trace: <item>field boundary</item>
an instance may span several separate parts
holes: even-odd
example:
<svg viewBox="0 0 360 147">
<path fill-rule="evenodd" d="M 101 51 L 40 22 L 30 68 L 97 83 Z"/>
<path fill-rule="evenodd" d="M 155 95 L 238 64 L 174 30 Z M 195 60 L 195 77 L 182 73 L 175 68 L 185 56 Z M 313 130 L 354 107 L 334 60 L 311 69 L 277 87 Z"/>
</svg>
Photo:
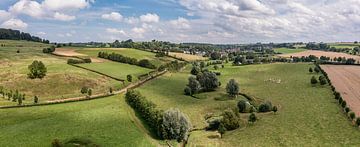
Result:
<svg viewBox="0 0 360 147">
<path fill-rule="evenodd" d="M 83 67 L 75 64 L 69 64 L 69 65 L 79 68 L 93 72 L 99 74 L 110 78 L 121 82 L 125 82 L 125 80 L 114 77 L 108 75 L 94 70 Z M 85 62 L 84 64 L 86 64 Z"/>
<path fill-rule="evenodd" d="M 46 103 L 32 104 L 23 105 L 5 106 L 0 106 L 0 109 L 16 108 L 27 107 L 40 106 L 58 104 L 67 103 L 71 102 L 84 101 L 97 99 L 102 98 L 104 98 L 118 94 L 124 93 L 125 92 L 129 89 L 133 89 L 138 87 L 144 84 L 149 81 L 167 73 L 167 70 L 164 71 L 160 72 L 159 72 L 144 79 L 135 83 L 133 83 L 129 85 L 124 88 L 114 92 L 110 94 L 109 93 L 94 95 L 96 96 L 86 97 L 87 96 L 81 97 L 69 98 L 61 99 L 57 99 L 45 102 Z"/>
</svg>

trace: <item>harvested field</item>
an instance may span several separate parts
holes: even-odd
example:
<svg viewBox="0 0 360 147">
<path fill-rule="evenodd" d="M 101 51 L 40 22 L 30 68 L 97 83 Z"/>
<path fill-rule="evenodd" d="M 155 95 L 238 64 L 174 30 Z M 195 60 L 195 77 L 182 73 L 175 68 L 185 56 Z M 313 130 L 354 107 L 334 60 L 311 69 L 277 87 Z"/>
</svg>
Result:
<svg viewBox="0 0 360 147">
<path fill-rule="evenodd" d="M 360 116 L 360 73 L 360 66 L 340 65 L 321 65 L 321 67 L 328 75 L 332 83 L 335 87 L 337 91 L 341 93 L 341 95 L 343 98 L 347 103 L 351 109 L 351 110 L 355 112 L 356 116 Z"/>
<path fill-rule="evenodd" d="M 64 56 L 72 57 L 76 56 L 87 56 L 87 55 L 75 52 L 75 51 L 74 49 L 60 48 L 56 48 L 55 52 L 52 53 L 57 55 Z"/>
<path fill-rule="evenodd" d="M 329 52 L 313 50 L 307 50 L 307 51 L 295 53 L 289 54 L 283 54 L 278 56 L 285 57 L 289 57 L 291 56 L 296 57 L 300 57 L 305 56 L 314 55 L 318 57 L 322 56 L 326 56 L 331 58 L 338 57 L 352 58 L 356 60 L 356 61 L 360 61 L 360 56 L 351 55 L 344 53 L 333 52 Z"/>
<path fill-rule="evenodd" d="M 201 56 L 193 55 L 182 53 L 170 52 L 169 55 L 174 57 L 181 58 L 187 61 L 193 61 L 202 60 L 206 60 L 207 58 Z"/>
</svg>

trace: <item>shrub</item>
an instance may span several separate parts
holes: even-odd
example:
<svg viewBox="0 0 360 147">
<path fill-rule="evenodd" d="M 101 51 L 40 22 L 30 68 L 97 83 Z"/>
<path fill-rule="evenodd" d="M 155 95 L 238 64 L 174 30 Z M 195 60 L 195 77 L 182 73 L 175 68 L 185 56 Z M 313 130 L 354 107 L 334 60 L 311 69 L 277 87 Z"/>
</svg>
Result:
<svg viewBox="0 0 360 147">
<path fill-rule="evenodd" d="M 339 104 L 342 104 L 343 100 L 341 97 L 338 99 Z"/>
<path fill-rule="evenodd" d="M 145 59 L 143 59 L 139 61 L 138 64 L 139 66 L 147 68 L 154 69 L 156 68 L 156 66 L 152 64 L 149 60 Z"/>
<path fill-rule="evenodd" d="M 273 106 L 272 110 L 275 114 L 278 110 L 277 106 Z"/>
<path fill-rule="evenodd" d="M 231 96 L 236 96 L 239 92 L 239 84 L 233 79 L 231 79 L 228 83 L 226 87 L 226 89 L 227 93 Z"/>
<path fill-rule="evenodd" d="M 218 131 L 221 135 L 222 136 L 226 131 L 226 129 L 223 123 L 220 123 L 218 130 Z"/>
<path fill-rule="evenodd" d="M 256 113 L 252 113 L 249 115 L 248 122 L 253 123 L 257 120 L 257 118 L 255 114 Z"/>
<path fill-rule="evenodd" d="M 349 107 L 345 107 L 344 110 L 347 114 L 350 110 L 350 108 Z"/>
<path fill-rule="evenodd" d="M 89 58 L 86 58 L 82 60 L 86 63 L 91 63 L 93 61 Z"/>
<path fill-rule="evenodd" d="M 316 80 L 315 76 L 312 76 L 311 80 L 311 84 L 313 84 L 313 85 L 318 83 L 317 78 Z"/>
<path fill-rule="evenodd" d="M 335 98 L 337 100 L 341 97 L 339 92 L 334 91 L 336 92 L 334 92 Z"/>
<path fill-rule="evenodd" d="M 81 64 L 86 62 L 84 60 L 72 59 L 68 59 L 67 62 L 67 64 Z"/>
<path fill-rule="evenodd" d="M 344 109 L 346 106 L 346 101 L 342 101 L 341 105 Z"/>
<path fill-rule="evenodd" d="M 190 95 L 196 94 L 200 92 L 202 88 L 200 83 L 195 77 L 191 76 L 190 76 L 188 80 L 188 84 L 187 87 L 189 87 L 191 91 Z"/>
<path fill-rule="evenodd" d="M 60 140 L 56 139 L 54 139 L 51 144 L 52 144 L 52 147 L 62 147 L 62 142 L 61 144 Z"/>
<path fill-rule="evenodd" d="M 212 117 L 206 120 L 208 124 L 208 127 L 207 125 L 206 130 L 218 130 L 222 119 L 222 117 L 218 117 L 220 116 L 216 117 Z"/>
<path fill-rule="evenodd" d="M 198 74 L 196 78 L 199 82 L 201 86 L 204 91 L 212 91 L 216 88 L 220 86 L 220 83 L 215 73 L 206 71 L 203 71 L 203 73 Z"/>
<path fill-rule="evenodd" d="M 185 95 L 187 95 L 191 96 L 192 95 L 191 88 L 188 86 L 186 86 L 184 90 Z"/>
<path fill-rule="evenodd" d="M 35 61 L 32 62 L 32 64 L 28 66 L 29 71 L 28 76 L 28 77 L 32 79 L 39 78 L 41 79 L 46 76 L 47 70 L 47 69 L 44 64 L 40 61 L 35 60 Z"/>
<path fill-rule="evenodd" d="M 352 121 L 355 117 L 355 113 L 353 112 L 349 112 L 349 116 L 351 119 Z"/>
<path fill-rule="evenodd" d="M 112 94 L 113 92 L 113 90 L 110 86 L 109 91 L 109 93 Z"/>
<path fill-rule="evenodd" d="M 164 131 L 163 134 L 167 134 L 163 137 L 166 139 L 175 139 L 179 142 L 185 140 L 187 140 L 188 134 L 192 126 L 188 118 L 182 113 L 177 109 L 170 109 L 166 111 L 165 111 L 163 115 L 163 122 L 162 127 Z"/>
<path fill-rule="evenodd" d="M 325 77 L 324 76 L 320 76 L 319 79 L 321 85 L 323 85 L 327 84 L 327 81 Z"/>
<path fill-rule="evenodd" d="M 237 104 L 237 106 L 239 110 L 239 112 L 244 113 L 246 109 L 246 103 L 248 103 L 244 100 L 240 100 Z"/>
<path fill-rule="evenodd" d="M 215 65 L 213 66 L 214 70 L 218 70 L 219 68 L 219 66 L 217 65 Z"/>
<path fill-rule="evenodd" d="M 88 88 L 86 87 L 82 87 L 80 91 L 82 94 L 86 94 L 88 92 Z"/>
<path fill-rule="evenodd" d="M 232 130 L 236 129 L 240 126 L 239 121 L 238 115 L 236 115 L 234 111 L 229 109 L 227 110 L 225 110 L 222 115 L 223 117 L 222 121 L 221 122 L 224 126 L 226 129 L 227 130 Z"/>
<path fill-rule="evenodd" d="M 311 74 L 313 71 L 313 70 L 310 66 L 309 71 Z"/>
<path fill-rule="evenodd" d="M 315 72 L 318 73 L 320 72 L 320 70 L 318 66 L 317 65 L 314 69 Z"/>
<path fill-rule="evenodd" d="M 34 102 L 36 105 L 39 101 L 39 98 L 36 96 L 34 96 Z"/>
<path fill-rule="evenodd" d="M 272 110 L 272 106 L 271 102 L 267 101 L 259 105 L 259 112 L 268 112 Z"/>
<path fill-rule="evenodd" d="M 200 73 L 201 71 L 201 70 L 198 66 L 194 65 L 192 68 L 191 73 L 192 75 L 196 75 Z"/>
<path fill-rule="evenodd" d="M 128 82 L 132 82 L 132 76 L 131 75 L 127 75 L 127 80 Z"/>
<path fill-rule="evenodd" d="M 90 96 L 92 95 L 92 89 L 88 89 L 87 93 L 89 97 Z"/>
<path fill-rule="evenodd" d="M 360 126 L 360 117 L 357 117 L 355 123 L 357 126 Z"/>
</svg>

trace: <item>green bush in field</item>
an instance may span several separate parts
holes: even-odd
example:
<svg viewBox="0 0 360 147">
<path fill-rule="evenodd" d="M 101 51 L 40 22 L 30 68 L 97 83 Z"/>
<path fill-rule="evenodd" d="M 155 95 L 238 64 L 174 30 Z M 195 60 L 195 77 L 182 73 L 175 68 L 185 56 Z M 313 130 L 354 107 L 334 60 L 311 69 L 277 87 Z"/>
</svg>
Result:
<svg viewBox="0 0 360 147">
<path fill-rule="evenodd" d="M 132 82 L 132 76 L 131 75 L 127 75 L 127 80 L 128 82 Z"/>
<path fill-rule="evenodd" d="M 259 109 L 258 107 L 259 112 L 267 112 L 271 111 L 273 107 L 272 106 L 271 102 L 269 101 L 267 101 L 259 105 Z"/>
<path fill-rule="evenodd" d="M 357 126 L 360 126 L 360 117 L 357 117 L 355 122 Z"/>
<path fill-rule="evenodd" d="M 309 71 L 311 73 L 313 73 L 313 70 L 310 66 Z"/>
<path fill-rule="evenodd" d="M 222 115 L 223 117 L 222 121 L 221 122 L 224 126 L 226 129 L 227 130 L 233 130 L 238 128 L 239 127 L 240 127 L 239 119 L 238 115 L 234 114 L 237 113 L 232 110 L 228 109 L 229 110 L 225 110 Z"/>
<path fill-rule="evenodd" d="M 341 105 L 344 109 L 346 106 L 346 101 L 342 101 Z"/>
<path fill-rule="evenodd" d="M 317 78 L 316 80 L 315 76 L 312 76 L 311 81 L 310 80 L 311 84 L 313 84 L 314 85 L 318 83 Z"/>
<path fill-rule="evenodd" d="M 226 87 L 226 90 L 229 95 L 233 97 L 237 95 L 239 92 L 239 84 L 233 79 L 231 79 L 228 83 Z"/>
<path fill-rule="evenodd" d="M 237 104 L 239 111 L 239 112 L 244 113 L 246 109 L 246 103 L 248 103 L 244 100 L 240 100 Z"/>
<path fill-rule="evenodd" d="M 257 120 L 257 118 L 255 114 L 256 113 L 252 113 L 249 115 L 248 122 L 253 123 Z"/>
<path fill-rule="evenodd" d="M 28 77 L 32 79 L 39 78 L 41 79 L 46 76 L 47 70 L 47 69 L 44 64 L 40 61 L 35 60 L 35 61 L 32 62 L 32 64 L 28 66 L 29 71 L 28 76 Z"/>
<path fill-rule="evenodd" d="M 352 120 L 356 117 L 354 112 L 349 112 L 349 116 L 351 119 Z"/>
<path fill-rule="evenodd" d="M 349 107 L 345 107 L 344 110 L 347 114 L 350 110 L 350 108 Z"/>
</svg>

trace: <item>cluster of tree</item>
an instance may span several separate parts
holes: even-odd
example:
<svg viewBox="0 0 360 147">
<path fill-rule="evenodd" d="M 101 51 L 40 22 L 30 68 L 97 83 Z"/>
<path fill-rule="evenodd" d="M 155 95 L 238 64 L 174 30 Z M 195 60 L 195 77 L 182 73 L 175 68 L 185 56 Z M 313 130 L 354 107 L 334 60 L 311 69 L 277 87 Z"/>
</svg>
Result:
<svg viewBox="0 0 360 147">
<path fill-rule="evenodd" d="M 87 97 L 91 97 L 92 93 L 92 89 L 87 87 L 82 87 L 80 91 L 81 94 L 85 94 Z"/>
<path fill-rule="evenodd" d="M 327 44 L 325 43 L 321 43 L 309 42 L 311 43 L 307 43 L 305 48 L 315 50 L 329 50 L 330 48 L 331 47 Z"/>
<path fill-rule="evenodd" d="M 12 90 L 8 90 L 6 89 L 2 86 L 0 86 L 0 94 L 3 98 L 13 102 L 18 102 L 18 105 L 22 105 L 23 104 L 23 100 L 25 100 L 26 95 L 21 93 L 17 90 L 14 92 Z M 40 99 L 36 96 L 34 96 L 34 100 L 33 98 L 35 104 L 37 104 L 39 100 Z"/>
<path fill-rule="evenodd" d="M 15 30 L 9 29 L 0 28 L 0 39 L 18 40 L 24 40 L 38 42 L 49 44 L 49 40 L 42 39 L 38 37 L 30 35 L 29 33 L 20 32 L 19 30 Z"/>
<path fill-rule="evenodd" d="M 34 60 L 36 61 L 33 61 L 31 65 L 28 66 L 29 71 L 28 76 L 31 79 L 39 78 L 41 79 L 46 76 L 47 70 L 47 69 L 44 64 L 40 61 Z"/>
<path fill-rule="evenodd" d="M 262 103 L 257 107 L 259 108 L 257 108 L 249 102 L 244 100 L 240 100 L 237 104 L 238 109 L 240 113 L 249 113 L 258 112 L 260 113 L 274 111 L 272 112 L 277 112 L 277 106 L 273 106 L 271 102 L 270 101 L 266 101 Z"/>
<path fill-rule="evenodd" d="M 218 131 L 221 135 L 228 131 L 234 130 L 240 127 L 240 113 L 235 110 L 230 109 L 226 109 L 221 115 L 217 116 L 208 116 L 208 118 L 205 118 L 208 125 L 206 128 L 206 130 L 218 130 Z"/>
<path fill-rule="evenodd" d="M 86 63 L 90 63 L 93 61 L 89 58 L 79 59 L 75 59 L 71 58 L 67 60 L 67 64 L 81 64 Z"/>
<path fill-rule="evenodd" d="M 120 54 L 114 53 L 109 54 L 106 52 L 99 52 L 98 55 L 99 58 L 103 58 L 118 62 L 124 63 L 132 65 L 137 65 L 143 67 L 152 69 L 156 69 L 156 66 L 152 64 L 149 60 L 145 59 L 143 59 L 139 61 L 135 58 L 127 57 Z"/>
<path fill-rule="evenodd" d="M 185 95 L 190 95 L 192 96 L 200 92 L 206 92 L 215 90 L 215 89 L 221 85 L 221 84 L 218 79 L 216 74 L 207 70 L 203 70 L 203 71 L 196 73 L 196 76 L 197 77 L 191 76 L 189 77 L 187 86 L 185 87 L 184 91 Z M 191 73 L 194 74 L 195 74 L 195 73 Z"/>
<path fill-rule="evenodd" d="M 125 98 L 128 104 L 139 113 L 144 120 L 150 127 L 160 138 L 165 139 L 174 139 L 180 142 L 187 139 L 188 134 L 192 127 L 190 122 L 188 118 L 182 113 L 177 109 L 170 109 L 164 112 L 164 111 L 157 109 L 155 104 L 148 100 L 138 92 L 133 90 L 129 90 L 125 95 Z"/>
<path fill-rule="evenodd" d="M 43 48 L 43 51 L 42 49 L 43 53 L 53 53 L 55 50 L 55 46 L 52 46 L 48 48 Z"/>
</svg>

